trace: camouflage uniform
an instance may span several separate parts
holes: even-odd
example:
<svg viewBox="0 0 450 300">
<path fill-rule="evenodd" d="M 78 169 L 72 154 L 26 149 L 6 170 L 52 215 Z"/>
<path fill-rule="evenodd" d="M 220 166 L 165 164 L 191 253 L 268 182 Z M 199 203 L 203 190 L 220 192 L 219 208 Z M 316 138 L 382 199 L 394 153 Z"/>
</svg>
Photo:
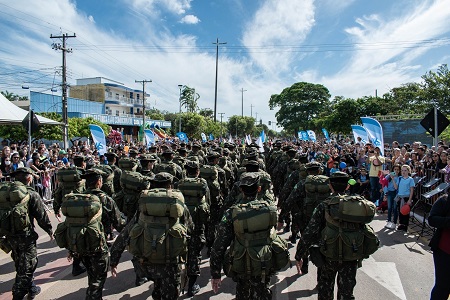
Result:
<svg viewBox="0 0 450 300">
<path fill-rule="evenodd" d="M 356 284 L 356 273 L 358 265 L 358 261 L 332 261 L 325 258 L 325 265 L 318 270 L 318 300 L 330 300 L 334 299 L 334 289 L 336 274 L 338 274 L 337 282 L 338 288 L 338 299 L 348 300 L 353 299 L 353 290 Z M 321 231 L 326 227 L 325 213 L 327 209 L 327 204 L 323 202 L 317 206 L 309 223 L 302 235 L 297 247 L 295 258 L 298 262 L 308 251 L 309 247 L 313 244 L 319 244 L 321 240 Z"/>
<path fill-rule="evenodd" d="M 30 199 L 28 203 L 28 212 L 30 220 L 30 227 L 22 232 L 12 235 L 7 235 L 6 238 L 5 243 L 10 246 L 12 252 L 11 256 L 15 264 L 16 274 L 15 281 L 12 288 L 13 299 L 18 299 L 22 300 L 25 295 L 29 293 L 29 297 L 31 298 L 38 288 L 33 284 L 33 275 L 37 267 L 38 261 L 36 243 L 38 236 L 34 229 L 34 220 L 36 220 L 39 226 L 51 237 L 53 233 L 50 221 L 43 205 L 43 201 L 38 193 L 30 186 L 26 186 L 27 189 L 30 195 Z M 14 172 L 22 172 L 32 174 L 31 168 L 19 168 Z M 17 185 L 24 185 L 23 183 L 16 181 Z"/>
<path fill-rule="evenodd" d="M 154 289 L 152 293 L 153 299 L 162 299 L 173 300 L 178 299 L 181 289 L 181 264 L 177 263 L 155 264 L 146 262 L 141 259 L 136 262 L 139 264 L 145 276 L 150 280 L 154 281 Z M 136 214 L 121 232 L 116 239 L 110 250 L 111 255 L 110 262 L 111 267 L 116 267 L 120 260 L 122 253 L 129 244 L 130 240 L 130 232 L 135 223 L 139 220 Z M 195 229 L 189 212 L 189 210 L 185 205 L 184 214 L 179 220 L 179 222 L 185 225 L 188 231 L 189 237 Z"/>
<path fill-rule="evenodd" d="M 87 189 L 84 194 L 92 194 L 98 196 L 102 204 L 102 223 L 104 227 L 105 231 L 107 235 L 111 233 L 111 228 L 115 228 L 119 233 L 125 224 L 125 220 L 122 215 L 114 200 L 103 191 L 99 189 Z"/>
<path fill-rule="evenodd" d="M 214 242 L 211 252 L 210 262 L 211 276 L 214 279 L 220 279 L 225 253 L 227 249 L 234 240 L 235 236 L 233 225 L 232 209 L 228 209 L 224 214 L 217 228 L 217 236 L 219 237 Z M 241 278 L 238 276 L 232 279 L 237 282 L 236 289 L 236 300 L 253 299 L 272 299 L 272 293 L 269 287 L 271 274 L 268 274 L 263 281 L 261 277 Z M 258 196 L 250 197 L 244 195 L 238 203 L 247 203 L 256 199 Z"/>
</svg>

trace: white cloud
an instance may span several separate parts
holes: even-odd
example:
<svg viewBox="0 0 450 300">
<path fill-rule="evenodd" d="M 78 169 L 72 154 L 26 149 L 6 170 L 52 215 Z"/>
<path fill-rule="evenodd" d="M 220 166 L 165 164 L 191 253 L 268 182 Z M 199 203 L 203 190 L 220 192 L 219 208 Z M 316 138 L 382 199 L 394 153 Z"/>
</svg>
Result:
<svg viewBox="0 0 450 300">
<path fill-rule="evenodd" d="M 242 42 L 247 48 L 253 60 L 263 69 L 270 72 L 278 72 L 287 69 L 293 57 L 290 47 L 300 45 L 306 37 L 315 23 L 314 18 L 314 9 L 313 0 L 296 1 L 286 0 L 267 0 L 259 9 L 247 25 L 243 34 Z M 269 47 L 274 45 L 274 49 Z"/>
<path fill-rule="evenodd" d="M 91 23 L 95 23 L 95 20 L 93 16 L 91 15 L 89 15 L 88 19 Z"/>
<path fill-rule="evenodd" d="M 132 0 L 129 2 L 127 1 L 126 3 L 131 3 L 133 7 L 139 11 L 144 12 L 148 15 L 153 16 L 158 15 L 159 9 L 162 9 L 178 15 L 185 14 L 187 9 L 188 11 L 191 7 L 192 0 Z"/>
<path fill-rule="evenodd" d="M 200 22 L 200 20 L 197 16 L 193 15 L 187 15 L 183 17 L 180 21 L 180 23 L 189 24 L 196 24 Z"/>
</svg>

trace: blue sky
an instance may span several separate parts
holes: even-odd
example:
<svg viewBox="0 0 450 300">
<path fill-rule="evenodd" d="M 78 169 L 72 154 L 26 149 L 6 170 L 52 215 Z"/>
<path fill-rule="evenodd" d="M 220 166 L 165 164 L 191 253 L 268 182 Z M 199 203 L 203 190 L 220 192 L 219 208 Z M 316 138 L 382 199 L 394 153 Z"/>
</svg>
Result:
<svg viewBox="0 0 450 300">
<path fill-rule="evenodd" d="M 425 73 L 449 62 L 450 26 L 450 0 L 380 0 L 376 1 L 336 0 L 217 0 L 213 1 L 199 0 L 81 0 L 77 1 L 63 0 L 0 0 L 0 89 L 25 95 L 29 92 L 20 88 L 26 84 L 31 90 L 51 92 L 52 85 L 60 83 L 60 75 L 55 72 L 61 64 L 61 54 L 51 49 L 50 34 L 76 33 L 77 37 L 68 40 L 68 46 L 74 50 L 67 57 L 69 83 L 74 84 L 77 78 L 103 76 L 123 83 L 132 88 L 141 88 L 134 80 L 152 79 L 146 88 L 151 95 L 150 102 L 161 110 L 178 111 L 178 83 L 192 87 L 200 94 L 199 107 L 214 109 L 215 55 L 215 40 L 227 43 L 219 48 L 218 111 L 225 113 L 224 118 L 241 114 L 241 88 L 245 88 L 244 97 L 244 115 L 253 115 L 264 122 L 275 121 L 275 112 L 268 109 L 270 96 L 297 82 L 304 81 L 326 85 L 333 97 L 341 96 L 354 98 L 388 92 L 392 88 L 408 82 L 418 82 Z"/>
</svg>

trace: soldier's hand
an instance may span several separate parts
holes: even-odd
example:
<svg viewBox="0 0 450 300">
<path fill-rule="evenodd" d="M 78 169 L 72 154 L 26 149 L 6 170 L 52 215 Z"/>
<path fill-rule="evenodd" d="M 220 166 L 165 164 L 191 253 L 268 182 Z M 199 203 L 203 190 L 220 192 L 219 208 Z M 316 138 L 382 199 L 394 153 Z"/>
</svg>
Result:
<svg viewBox="0 0 450 300">
<path fill-rule="evenodd" d="M 212 279 L 211 282 L 213 291 L 217 294 L 221 284 L 221 279 Z"/>
<path fill-rule="evenodd" d="M 54 238 L 53 234 L 48 235 L 50 236 L 50 241 L 53 241 L 54 239 Z"/>
<path fill-rule="evenodd" d="M 296 261 L 296 265 L 298 274 L 301 275 L 302 275 L 302 271 L 301 270 L 303 263 L 303 259 L 299 260 L 301 261 Z"/>
<path fill-rule="evenodd" d="M 56 219 L 57 217 L 58 222 L 62 222 L 61 217 L 61 213 L 60 212 L 57 214 L 55 214 Z"/>
<path fill-rule="evenodd" d="M 117 277 L 117 266 L 111 266 L 111 273 L 112 277 L 115 277 L 113 278 Z"/>
</svg>

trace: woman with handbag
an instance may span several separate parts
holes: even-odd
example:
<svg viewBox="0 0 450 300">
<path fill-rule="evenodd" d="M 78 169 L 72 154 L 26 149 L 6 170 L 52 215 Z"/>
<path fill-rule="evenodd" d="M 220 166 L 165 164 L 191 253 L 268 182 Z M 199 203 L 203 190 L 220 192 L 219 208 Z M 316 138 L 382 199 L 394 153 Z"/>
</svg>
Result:
<svg viewBox="0 0 450 300">
<path fill-rule="evenodd" d="M 399 217 L 399 225 L 396 230 L 401 230 L 406 231 L 409 224 L 410 215 L 408 213 L 405 215 L 401 213 L 401 208 L 405 205 L 412 206 L 412 199 L 413 199 L 415 183 L 412 177 L 410 177 L 411 170 L 410 166 L 405 164 L 401 168 L 401 176 L 397 177 L 393 182 L 394 187 L 397 191 L 397 196 L 394 198 L 397 202 L 397 209 Z"/>
<path fill-rule="evenodd" d="M 447 195 L 444 195 L 435 202 L 432 207 L 428 219 L 430 226 L 437 228 L 429 244 L 433 252 L 433 256 L 435 268 L 435 284 L 431 292 L 431 300 L 447 300 L 450 294 L 450 246 L 450 202 Z"/>
</svg>

